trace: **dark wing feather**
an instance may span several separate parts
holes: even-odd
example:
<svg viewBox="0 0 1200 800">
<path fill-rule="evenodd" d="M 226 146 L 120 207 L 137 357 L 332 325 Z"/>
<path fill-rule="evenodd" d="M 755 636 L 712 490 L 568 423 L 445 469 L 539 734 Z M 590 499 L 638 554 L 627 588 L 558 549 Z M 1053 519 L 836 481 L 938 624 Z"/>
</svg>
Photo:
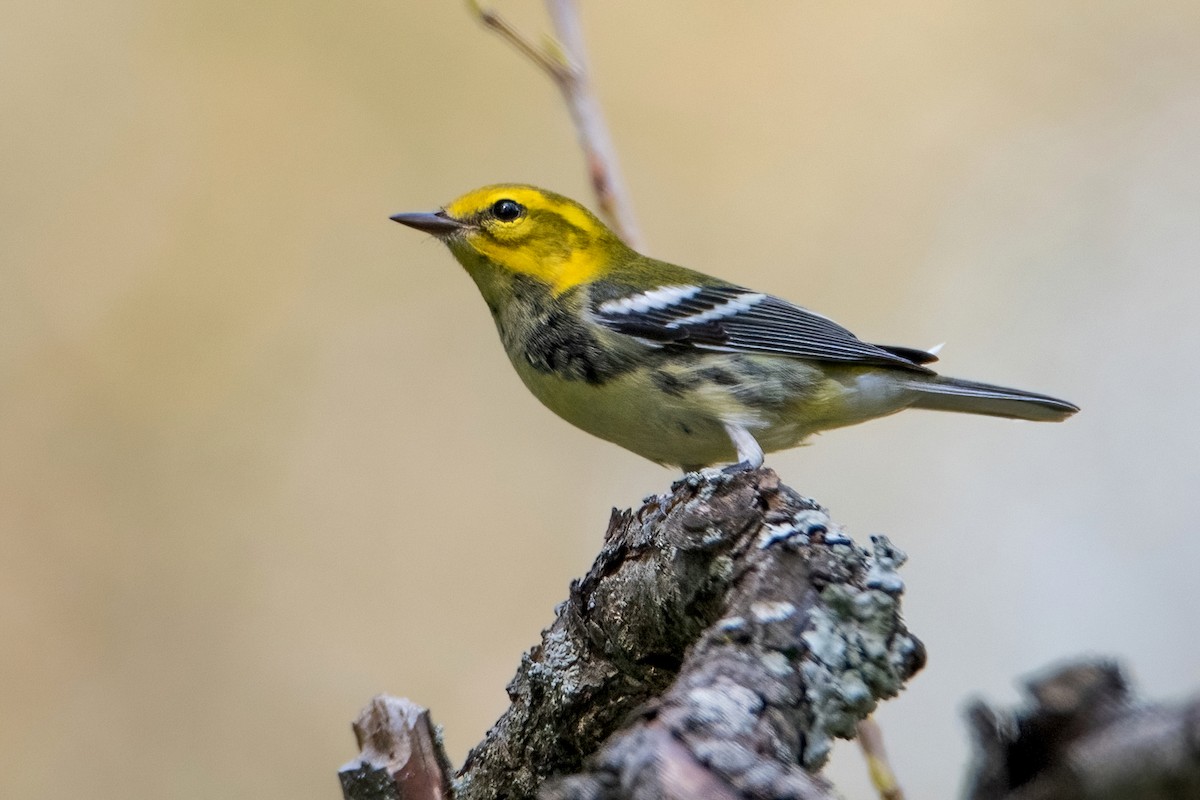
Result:
<svg viewBox="0 0 1200 800">
<path fill-rule="evenodd" d="M 935 353 L 919 349 L 900 346 L 884 345 L 875 345 L 878 347 L 898 356 L 919 364 L 926 364 L 938 361 L 938 357 Z"/>
<path fill-rule="evenodd" d="M 937 360 L 933 354 L 908 348 L 878 346 L 864 342 L 847 330 L 827 318 L 775 297 L 760 294 L 735 286 L 680 286 L 646 292 L 630 289 L 626 292 L 606 292 L 592 301 L 592 312 L 596 320 L 609 329 L 655 343 L 724 351 L 782 355 L 825 361 L 885 365 L 920 372 L 931 372 L 921 364 Z"/>
</svg>

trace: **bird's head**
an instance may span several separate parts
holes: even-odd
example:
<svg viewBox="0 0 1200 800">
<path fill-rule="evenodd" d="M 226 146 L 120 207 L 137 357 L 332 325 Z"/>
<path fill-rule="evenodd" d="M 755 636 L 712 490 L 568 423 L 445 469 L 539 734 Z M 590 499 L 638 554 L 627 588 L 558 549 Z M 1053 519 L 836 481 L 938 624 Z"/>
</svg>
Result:
<svg viewBox="0 0 1200 800">
<path fill-rule="evenodd" d="M 494 280 L 497 272 L 529 276 L 550 286 L 555 293 L 561 293 L 602 273 L 617 255 L 626 252 L 626 248 L 615 235 L 588 210 L 569 198 L 527 185 L 503 184 L 484 187 L 465 194 L 435 213 L 404 213 L 391 216 L 392 220 L 429 233 L 441 239 L 478 282 Z"/>
</svg>

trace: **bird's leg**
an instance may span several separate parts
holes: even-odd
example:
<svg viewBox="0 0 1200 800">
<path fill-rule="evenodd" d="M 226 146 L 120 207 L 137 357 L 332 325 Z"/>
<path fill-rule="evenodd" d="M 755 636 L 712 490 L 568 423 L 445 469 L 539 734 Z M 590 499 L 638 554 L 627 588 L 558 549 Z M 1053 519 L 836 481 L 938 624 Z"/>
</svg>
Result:
<svg viewBox="0 0 1200 800">
<path fill-rule="evenodd" d="M 736 450 L 738 462 L 725 468 L 723 471 L 727 473 L 734 473 L 755 470 L 762 466 L 764 459 L 764 453 L 761 447 L 749 430 L 740 424 L 724 421 L 723 425 L 725 430 Z"/>
</svg>

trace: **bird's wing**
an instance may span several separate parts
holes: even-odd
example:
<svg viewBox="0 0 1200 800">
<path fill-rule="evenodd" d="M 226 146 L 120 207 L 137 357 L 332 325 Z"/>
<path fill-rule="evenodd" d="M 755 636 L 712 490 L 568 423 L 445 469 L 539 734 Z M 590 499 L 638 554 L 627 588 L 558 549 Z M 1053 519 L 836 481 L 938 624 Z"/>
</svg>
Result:
<svg viewBox="0 0 1200 800">
<path fill-rule="evenodd" d="M 866 343 L 830 319 L 773 296 L 730 285 L 667 285 L 648 290 L 614 286 L 592 295 L 590 312 L 598 323 L 614 331 L 637 338 L 655 346 L 675 345 L 708 350 L 782 355 L 826 361 L 885 365 L 921 372 L 931 372 L 921 364 L 937 360 L 933 354 L 909 348 L 883 346 Z"/>
</svg>

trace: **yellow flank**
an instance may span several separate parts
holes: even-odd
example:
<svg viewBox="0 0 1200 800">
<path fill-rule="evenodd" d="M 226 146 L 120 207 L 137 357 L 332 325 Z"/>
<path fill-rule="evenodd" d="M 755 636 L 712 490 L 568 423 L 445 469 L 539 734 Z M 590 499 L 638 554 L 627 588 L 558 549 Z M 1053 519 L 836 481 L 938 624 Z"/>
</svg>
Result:
<svg viewBox="0 0 1200 800">
<path fill-rule="evenodd" d="M 530 186 L 503 183 L 472 191 L 437 212 L 396 214 L 391 219 L 441 238 L 475 282 L 492 315 L 505 350 L 525 386 L 549 409 L 581 429 L 656 462 L 692 469 L 732 461 L 753 469 L 762 464 L 764 453 L 794 447 L 816 433 L 884 416 L 912 407 L 1042 421 L 1061 421 L 1079 409 L 1069 402 L 1020 390 L 939 376 L 928 366 L 937 356 L 910 348 L 872 345 L 826 318 L 786 301 L 636 253 L 623 243 L 588 210 L 568 198 Z"/>
<path fill-rule="evenodd" d="M 755 356 L 748 359 L 755 372 L 742 375 L 738 386 L 698 381 L 693 391 L 667 396 L 656 387 L 653 372 L 635 369 L 597 386 L 540 372 L 518 358 L 512 363 L 527 388 L 551 411 L 582 430 L 621 446 L 656 463 L 692 468 L 717 463 L 738 461 L 740 456 L 723 426 L 728 421 L 750 430 L 766 453 L 796 447 L 815 432 L 839 427 L 903 409 L 903 397 L 889 398 L 868 417 L 860 417 L 856 409 L 847 407 L 860 369 L 834 366 L 828 374 L 811 364 L 780 356 Z M 737 356 L 715 353 L 695 366 L 665 365 L 660 370 L 685 383 L 707 368 L 718 367 L 736 373 Z M 766 395 L 778 395 L 778 402 L 763 402 Z"/>
</svg>

